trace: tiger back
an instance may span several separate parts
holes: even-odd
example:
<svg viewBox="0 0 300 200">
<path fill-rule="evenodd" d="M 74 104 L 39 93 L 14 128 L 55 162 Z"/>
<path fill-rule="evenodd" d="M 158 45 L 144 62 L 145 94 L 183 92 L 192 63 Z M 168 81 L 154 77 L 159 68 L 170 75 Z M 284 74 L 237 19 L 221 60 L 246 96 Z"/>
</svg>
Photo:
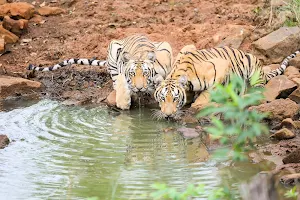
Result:
<svg viewBox="0 0 300 200">
<path fill-rule="evenodd" d="M 201 93 L 197 98 L 192 105 L 192 107 L 198 108 L 203 106 L 209 102 L 209 90 L 213 88 L 216 84 L 227 84 L 233 74 L 234 74 L 242 78 L 245 82 L 249 82 L 251 78 L 254 74 L 259 74 L 259 79 L 256 81 L 255 86 L 262 86 L 268 82 L 271 78 L 283 73 L 287 66 L 290 59 L 296 56 L 300 52 L 297 51 L 286 58 L 278 69 L 272 71 L 266 74 L 263 72 L 261 62 L 253 55 L 242 51 L 238 49 L 234 49 L 229 47 L 222 47 L 218 48 L 215 48 L 199 50 L 185 51 L 184 49 L 180 52 L 180 56 L 174 64 L 171 72 L 167 77 L 159 86 L 156 90 L 154 96 L 159 103 L 161 108 L 160 114 L 156 114 L 161 117 L 176 117 L 180 109 L 187 103 L 187 92 L 191 91 Z"/>
</svg>

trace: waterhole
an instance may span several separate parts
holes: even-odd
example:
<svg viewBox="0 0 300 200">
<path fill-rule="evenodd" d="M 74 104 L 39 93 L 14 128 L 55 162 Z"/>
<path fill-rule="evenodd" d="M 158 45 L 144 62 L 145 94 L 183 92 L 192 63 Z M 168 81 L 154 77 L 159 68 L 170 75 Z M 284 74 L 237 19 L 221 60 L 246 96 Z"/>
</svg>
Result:
<svg viewBox="0 0 300 200">
<path fill-rule="evenodd" d="M 99 200 L 124 199 L 150 199 L 145 196 L 152 191 L 151 184 L 156 183 L 165 183 L 169 186 L 182 190 L 189 184 L 205 184 L 207 190 L 212 190 L 221 185 L 227 185 L 236 189 L 239 184 L 259 172 L 266 169 L 265 165 L 259 165 L 248 162 L 231 164 L 227 162 L 220 162 L 213 159 L 207 159 L 210 153 L 199 138 L 191 139 L 186 139 L 180 134 L 175 131 L 164 132 L 164 130 L 170 127 L 176 128 L 182 125 L 167 121 L 156 121 L 151 118 L 151 110 L 142 108 L 120 113 L 101 107 L 67 107 L 55 101 L 44 100 L 37 103 L 20 105 L 8 104 L 0 114 L 0 134 L 6 134 L 12 141 L 8 147 L 0 151 L 0 199 L 85 199 L 96 196 Z"/>
</svg>

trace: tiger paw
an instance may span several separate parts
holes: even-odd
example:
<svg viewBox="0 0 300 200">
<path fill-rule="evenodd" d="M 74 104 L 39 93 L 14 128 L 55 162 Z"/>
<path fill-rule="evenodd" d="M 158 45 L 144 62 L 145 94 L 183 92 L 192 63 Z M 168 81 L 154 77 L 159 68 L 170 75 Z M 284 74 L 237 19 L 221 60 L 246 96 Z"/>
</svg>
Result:
<svg viewBox="0 0 300 200">
<path fill-rule="evenodd" d="M 130 98 L 126 97 L 125 98 L 123 97 L 119 97 L 121 98 L 116 98 L 116 106 L 121 109 L 123 110 L 127 110 L 130 109 L 131 103 L 131 98 L 129 97 Z"/>
</svg>

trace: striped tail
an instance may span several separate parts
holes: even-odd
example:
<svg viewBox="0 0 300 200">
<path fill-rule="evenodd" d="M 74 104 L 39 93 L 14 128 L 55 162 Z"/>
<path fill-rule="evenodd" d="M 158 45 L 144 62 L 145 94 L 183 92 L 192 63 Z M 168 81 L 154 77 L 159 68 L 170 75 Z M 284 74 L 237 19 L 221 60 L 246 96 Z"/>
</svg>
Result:
<svg viewBox="0 0 300 200">
<path fill-rule="evenodd" d="M 285 58 L 278 69 L 273 70 L 267 74 L 266 75 L 266 80 L 268 81 L 272 78 L 279 75 L 282 75 L 288 66 L 288 64 L 291 59 L 296 57 L 300 52 L 300 50 L 297 51 L 290 55 Z"/>
<path fill-rule="evenodd" d="M 72 58 L 74 59 L 65 60 L 62 62 L 53 66 L 49 67 L 38 67 L 31 64 L 30 63 L 27 69 L 27 70 L 40 71 L 53 71 L 63 67 L 72 65 L 73 64 L 85 65 L 100 66 L 105 66 L 106 62 L 106 60 L 87 59 L 78 59 Z"/>
</svg>

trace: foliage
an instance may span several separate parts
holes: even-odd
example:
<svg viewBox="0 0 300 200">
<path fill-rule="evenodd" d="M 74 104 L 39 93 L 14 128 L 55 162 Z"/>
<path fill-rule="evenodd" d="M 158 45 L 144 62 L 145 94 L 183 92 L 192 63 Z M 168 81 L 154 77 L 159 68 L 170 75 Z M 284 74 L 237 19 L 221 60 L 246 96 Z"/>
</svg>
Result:
<svg viewBox="0 0 300 200">
<path fill-rule="evenodd" d="M 207 200 L 215 200 L 219 199 L 228 200 L 234 200 L 235 198 L 233 193 L 227 188 L 218 188 L 208 193 L 205 189 L 204 185 L 200 185 L 196 187 L 192 184 L 188 185 L 187 189 L 186 190 L 182 192 L 178 192 L 175 188 L 170 188 L 166 186 L 168 185 L 156 183 L 158 184 L 153 184 L 152 187 L 157 190 L 156 191 L 150 194 L 150 197 L 154 199 L 163 199 L 182 200 L 186 200 L 190 198 L 188 197 L 194 197 L 207 196 Z"/>
<path fill-rule="evenodd" d="M 242 79 L 234 75 L 233 77 L 228 85 L 217 85 L 215 89 L 210 92 L 212 103 L 218 104 L 218 107 L 214 104 L 210 105 L 202 110 L 198 115 L 198 117 L 211 115 L 212 119 L 212 126 L 205 128 L 207 132 L 211 133 L 214 138 L 219 138 L 221 143 L 228 144 L 231 138 L 235 137 L 232 147 L 232 149 L 224 148 L 217 151 L 219 156 L 221 155 L 225 158 L 231 158 L 236 161 L 246 159 L 245 152 L 249 149 L 247 146 L 253 146 L 257 136 L 268 133 L 267 127 L 259 122 L 267 115 L 259 113 L 256 111 L 250 111 L 247 109 L 249 106 L 258 104 L 264 97 L 262 93 L 264 89 L 258 88 L 249 88 L 245 94 L 246 84 Z M 207 196 L 209 200 L 215 200 L 219 199 L 226 200 L 232 200 L 237 199 L 237 195 L 227 188 L 218 188 L 210 192 L 206 191 L 203 185 L 196 187 L 193 185 L 189 185 L 185 191 L 179 192 L 173 188 L 169 188 L 164 184 L 154 184 L 152 187 L 157 190 L 149 195 L 154 199 L 161 199 L 184 200 L 192 197 Z M 260 85 L 259 73 L 255 73 L 250 80 L 250 86 Z M 222 113 L 224 119 L 222 121 L 214 116 L 213 115 L 218 113 Z"/>
<path fill-rule="evenodd" d="M 252 105 L 257 105 L 264 97 L 261 88 L 249 88 L 246 94 L 238 96 L 244 92 L 246 87 L 244 81 L 240 78 L 234 75 L 233 77 L 228 85 L 217 85 L 215 89 L 210 92 L 211 96 L 211 101 L 216 103 L 219 106 L 211 105 L 203 109 L 198 115 L 198 117 L 207 116 L 211 116 L 212 120 L 212 126 L 206 128 L 206 131 L 211 134 L 214 138 L 218 138 L 222 144 L 229 144 L 232 137 L 234 137 L 232 148 L 226 148 L 216 151 L 217 156 L 227 158 L 231 158 L 236 161 L 242 160 L 246 160 L 245 152 L 253 147 L 253 144 L 256 140 L 257 136 L 268 133 L 267 127 L 260 122 L 266 115 L 259 113 L 255 110 L 249 111 L 247 108 Z M 249 84 L 254 85 L 258 82 L 258 75 L 255 75 Z M 224 117 L 223 121 L 222 121 L 213 115 L 220 113 Z"/>
<path fill-rule="evenodd" d="M 297 191 L 296 192 L 296 187 L 295 185 L 292 189 L 287 191 L 284 195 L 285 197 L 290 198 L 297 199 L 298 195 L 299 195 Z"/>
<path fill-rule="evenodd" d="M 286 25 L 290 26 L 294 25 L 297 26 L 295 25 L 300 25 L 300 0 L 290 0 L 292 1 L 288 2 L 286 6 L 284 6 L 284 10 L 285 9 L 292 12 L 294 19 L 290 19 L 285 22 Z"/>
</svg>

